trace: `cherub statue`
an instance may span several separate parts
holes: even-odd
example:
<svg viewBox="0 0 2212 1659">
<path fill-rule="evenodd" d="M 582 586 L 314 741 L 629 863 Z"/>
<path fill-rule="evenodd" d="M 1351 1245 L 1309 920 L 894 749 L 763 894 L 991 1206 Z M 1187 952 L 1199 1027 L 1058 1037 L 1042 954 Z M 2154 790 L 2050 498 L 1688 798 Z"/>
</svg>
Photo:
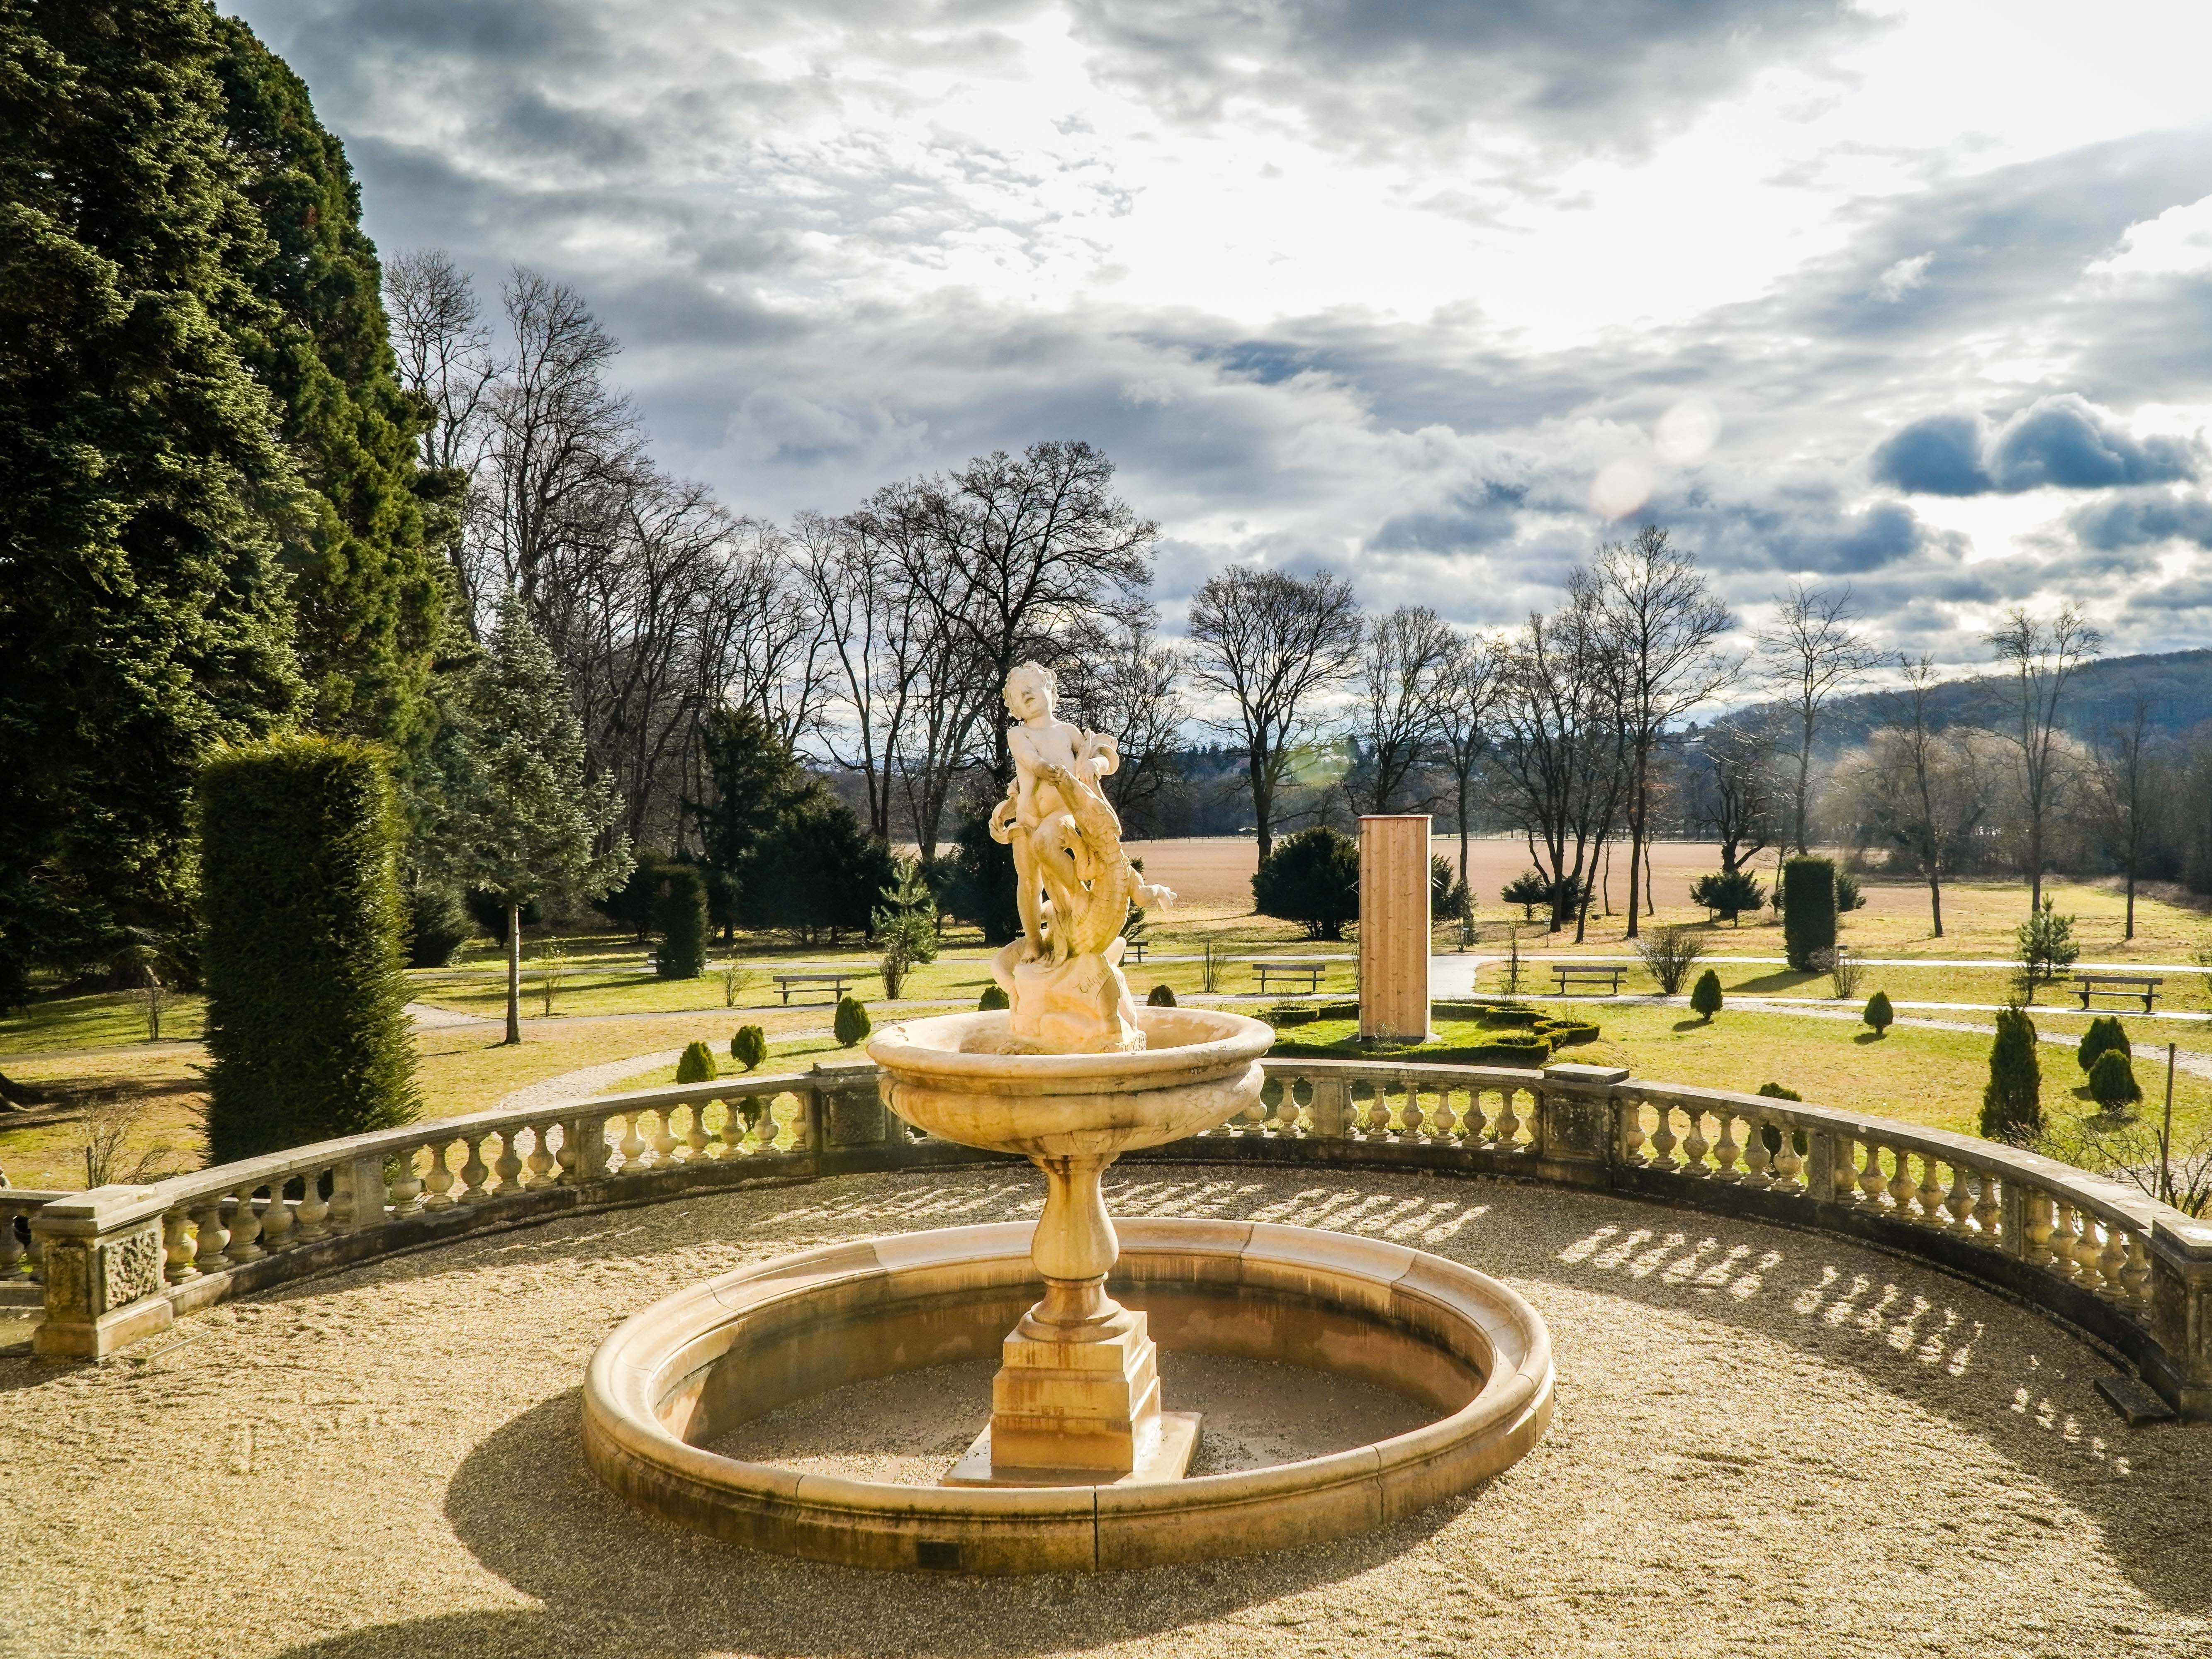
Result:
<svg viewBox="0 0 2212 1659">
<path fill-rule="evenodd" d="M 1051 670 L 1030 660 L 1010 671 L 1004 690 L 1005 702 L 1017 720 L 1008 737 L 1016 774 L 1006 799 L 994 811 L 990 830 L 994 838 L 1012 847 L 1016 864 L 1018 906 L 1026 945 L 1024 958 L 1067 955 L 1066 949 L 1054 950 L 1045 913 L 1042 860 L 1052 854 L 1041 842 L 1041 831 L 1060 857 L 1082 857 L 1057 819 L 1071 813 L 1070 793 L 1086 790 L 1093 799 L 1085 805 L 1103 810 L 1118 848 L 1120 824 L 1097 781 L 1119 769 L 1118 745 L 1107 735 L 1086 732 L 1057 717 L 1058 680 Z"/>
</svg>

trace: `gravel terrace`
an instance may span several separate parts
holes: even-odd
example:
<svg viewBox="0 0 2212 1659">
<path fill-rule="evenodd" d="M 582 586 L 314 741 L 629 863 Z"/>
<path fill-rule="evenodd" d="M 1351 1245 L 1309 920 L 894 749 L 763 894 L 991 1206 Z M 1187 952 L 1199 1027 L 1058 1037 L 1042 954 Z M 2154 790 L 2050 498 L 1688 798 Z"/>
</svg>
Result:
<svg viewBox="0 0 2212 1659">
<path fill-rule="evenodd" d="M 2091 1390 L 2106 1361 L 2042 1318 L 1929 1268 L 1836 1240 L 1555 1189 L 1433 1177 L 1135 1168 L 1109 1185 L 1118 1212 L 1264 1218 L 1416 1243 L 1505 1278 L 1543 1311 L 1557 1346 L 1559 1414 L 1536 1451 L 1486 1489 L 1383 1533 L 1250 1559 L 1121 1576 L 985 1580 L 870 1574 L 744 1553 L 636 1516 L 596 1486 L 578 1449 L 578 1383 L 596 1341 L 623 1316 L 678 1285 L 746 1261 L 836 1239 L 1036 1213 L 1036 1178 L 1005 1170 L 853 1177 L 562 1220 L 365 1267 L 191 1318 L 145 1351 L 97 1368 L 0 1357 L 0 1654 L 463 1659 L 721 1656 L 1328 1655 L 2181 1656 L 2212 1650 L 2212 1429 L 2124 1429 Z M 1194 1391 L 1250 1395 L 1278 1419 L 1299 1409 L 1297 1375 L 1208 1380 L 1193 1362 Z M 793 1455 L 836 1455 L 817 1414 L 787 1425 Z M 896 1422 L 895 1390 L 852 1402 L 854 1424 Z M 915 1387 L 959 1387 L 952 1367 Z"/>
</svg>

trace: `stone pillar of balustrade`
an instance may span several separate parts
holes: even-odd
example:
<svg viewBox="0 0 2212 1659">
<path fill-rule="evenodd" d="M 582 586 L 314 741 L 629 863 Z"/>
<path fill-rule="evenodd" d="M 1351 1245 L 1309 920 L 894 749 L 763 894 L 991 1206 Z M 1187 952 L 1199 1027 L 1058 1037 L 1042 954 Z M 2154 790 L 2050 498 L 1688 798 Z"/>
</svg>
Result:
<svg viewBox="0 0 2212 1659">
<path fill-rule="evenodd" d="M 1572 1185 L 1601 1188 L 1609 1185 L 1615 1147 L 1613 1085 L 1629 1079 L 1626 1068 L 1559 1062 L 1544 1068 L 1531 1151 L 1540 1177 Z"/>
<path fill-rule="evenodd" d="M 167 1202 L 154 1188 L 112 1184 L 58 1199 L 41 1207 L 30 1224 L 43 1251 L 46 1316 L 33 1336 L 35 1353 L 53 1358 L 102 1358 L 171 1326 L 174 1316 L 164 1287 L 162 1221 Z"/>
<path fill-rule="evenodd" d="M 1419 1042 L 1431 1035 L 1429 972 L 1431 942 L 1430 816 L 1421 815 L 1367 815 L 1360 817 L 1359 963 L 1361 1037 Z"/>
<path fill-rule="evenodd" d="M 2173 1404 L 2185 1422 L 2212 1421 L 2212 1222 L 2160 1216 L 2153 1225 L 2148 1248 L 2152 1276 L 2152 1328 L 2162 1353 L 2154 1364 L 2166 1374 L 2148 1378 Z"/>
</svg>

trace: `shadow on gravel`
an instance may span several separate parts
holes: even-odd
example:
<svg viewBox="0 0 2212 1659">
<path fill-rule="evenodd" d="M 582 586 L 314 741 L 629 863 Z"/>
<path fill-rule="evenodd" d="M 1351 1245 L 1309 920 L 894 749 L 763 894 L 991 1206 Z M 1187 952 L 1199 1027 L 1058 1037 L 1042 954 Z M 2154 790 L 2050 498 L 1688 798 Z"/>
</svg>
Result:
<svg viewBox="0 0 2212 1659">
<path fill-rule="evenodd" d="M 643 1517 L 606 1492 L 591 1474 L 580 1450 L 580 1390 L 569 1390 L 514 1418 L 475 1448 L 448 1484 L 446 1514 L 456 1534 L 488 1568 L 543 1605 L 538 1609 L 459 1613 L 363 1629 L 289 1650 L 295 1659 L 687 1659 L 700 1654 L 1020 1656 L 1078 1650 L 1234 1614 L 1237 1610 L 1382 1566 L 1480 1499 L 1480 1492 L 1373 1534 L 1264 1557 L 1134 1573 L 986 1578 L 869 1571 L 798 1561 L 726 1546 Z"/>
</svg>

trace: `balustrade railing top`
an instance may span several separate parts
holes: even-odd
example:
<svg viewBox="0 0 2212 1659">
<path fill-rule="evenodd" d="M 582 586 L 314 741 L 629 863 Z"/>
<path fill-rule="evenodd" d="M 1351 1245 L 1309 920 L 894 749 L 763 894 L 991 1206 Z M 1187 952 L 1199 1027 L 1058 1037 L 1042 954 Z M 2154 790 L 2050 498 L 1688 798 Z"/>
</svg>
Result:
<svg viewBox="0 0 2212 1659">
<path fill-rule="evenodd" d="M 1270 1059 L 1261 1101 L 1225 1127 L 1139 1156 L 1175 1160 L 1304 1162 L 1483 1173 L 1589 1188 L 1846 1234 L 1925 1256 L 2061 1316 L 2122 1356 L 2185 1418 L 2212 1419 L 2212 1228 L 2123 1185 L 2010 1146 L 1814 1105 L 1632 1079 L 1621 1071 L 1567 1064 L 1533 1069 Z M 983 1160 L 992 1156 L 920 1135 L 881 1106 L 873 1065 L 862 1061 L 472 1115 L 289 1150 L 144 1186 L 58 1194 L 0 1189 L 0 1279 L 42 1282 L 45 1313 L 34 1345 L 46 1355 L 96 1357 L 116 1352 L 215 1302 L 374 1256 L 569 1211 L 636 1204 L 715 1186 Z"/>
</svg>

